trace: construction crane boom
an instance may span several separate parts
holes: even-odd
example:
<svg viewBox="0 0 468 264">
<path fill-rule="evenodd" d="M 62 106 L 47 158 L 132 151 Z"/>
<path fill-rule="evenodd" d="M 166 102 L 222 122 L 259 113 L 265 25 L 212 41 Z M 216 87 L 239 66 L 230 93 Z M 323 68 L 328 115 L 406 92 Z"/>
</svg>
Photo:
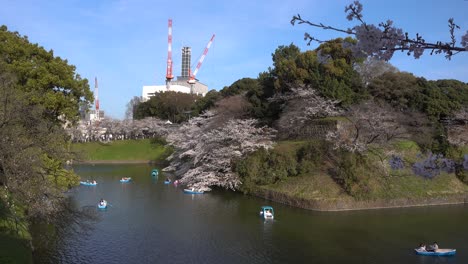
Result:
<svg viewBox="0 0 468 264">
<path fill-rule="evenodd" d="M 169 19 L 168 22 L 168 56 L 167 63 L 166 82 L 169 83 L 174 77 L 172 71 L 172 19 Z"/>
<path fill-rule="evenodd" d="M 205 48 L 203 53 L 199 60 L 197 65 L 194 71 L 193 70 L 193 74 L 190 75 L 190 80 L 189 78 L 188 83 L 193 84 L 195 84 L 196 81 L 195 80 L 196 75 L 200 68 L 203 62 L 213 41 L 215 37 L 215 34 L 213 34 L 213 35 Z"/>
</svg>

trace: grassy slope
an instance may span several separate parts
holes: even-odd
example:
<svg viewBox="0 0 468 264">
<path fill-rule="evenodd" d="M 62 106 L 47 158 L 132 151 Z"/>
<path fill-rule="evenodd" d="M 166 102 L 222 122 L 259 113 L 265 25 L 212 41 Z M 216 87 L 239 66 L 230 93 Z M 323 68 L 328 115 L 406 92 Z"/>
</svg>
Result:
<svg viewBox="0 0 468 264">
<path fill-rule="evenodd" d="M 172 150 L 168 147 L 160 146 L 152 146 L 149 139 L 145 139 L 143 140 L 125 140 L 113 141 L 107 144 L 98 142 L 78 143 L 72 145 L 72 151 L 77 152 L 81 160 L 159 160 L 165 158 Z"/>
<path fill-rule="evenodd" d="M 379 168 L 372 172 L 372 176 L 369 184 L 371 190 L 368 197 L 370 200 L 407 198 L 411 199 L 418 198 L 427 198 L 438 197 L 468 192 L 468 186 L 459 181 L 454 174 L 442 174 L 432 179 L 427 179 L 414 175 L 410 169 L 398 171 L 393 171 L 389 169 L 387 160 L 382 163 L 375 155 L 375 163 Z M 291 177 L 281 182 L 265 186 L 260 186 L 260 188 L 277 191 L 298 198 L 317 200 L 347 200 L 352 199 L 349 195 L 345 193 L 341 187 L 333 181 L 331 177 L 322 171 L 315 171 L 295 177 Z M 405 141 L 394 145 L 385 152 L 391 151 L 399 153 L 404 157 L 405 161 L 409 164 L 417 160 L 417 155 L 420 149 L 412 142 Z M 293 151 L 306 143 L 303 141 L 284 141 L 277 144 L 276 149 L 283 151 Z M 373 159 L 372 154 L 369 158 Z"/>
</svg>

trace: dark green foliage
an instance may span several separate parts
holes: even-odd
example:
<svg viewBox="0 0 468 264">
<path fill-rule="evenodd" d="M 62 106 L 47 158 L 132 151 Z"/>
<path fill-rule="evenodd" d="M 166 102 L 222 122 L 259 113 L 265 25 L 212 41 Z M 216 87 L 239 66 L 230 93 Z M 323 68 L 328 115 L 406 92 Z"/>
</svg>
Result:
<svg viewBox="0 0 468 264">
<path fill-rule="evenodd" d="M 76 67 L 67 63 L 68 61 L 54 55 L 53 50 L 47 51 L 42 47 L 37 44 L 30 43 L 26 36 L 22 36 L 17 32 L 9 32 L 6 26 L 0 26 L 0 63 L 4 64 L 4 69 L 15 76 L 16 87 L 28 95 L 29 99 L 29 104 L 38 104 L 45 108 L 43 115 L 57 123 L 59 116 L 63 116 L 69 121 L 77 120 L 79 116 L 79 103 L 82 102 L 88 106 L 93 99 L 93 95 L 89 88 L 88 79 L 83 79 L 75 72 Z"/>
<path fill-rule="evenodd" d="M 218 91 L 214 90 L 210 90 L 205 96 L 196 100 L 195 102 L 192 106 L 192 116 L 197 116 L 207 110 L 215 106 L 217 100 L 221 98 L 220 94 Z"/>
<path fill-rule="evenodd" d="M 387 72 L 373 80 L 368 87 L 369 92 L 374 98 L 388 102 L 397 109 L 405 110 L 409 109 L 416 110 L 426 113 L 432 119 L 437 121 L 443 118 L 449 117 L 463 106 L 468 106 L 468 85 L 455 80 L 448 80 L 428 81 L 423 78 L 418 78 L 409 73 L 399 72 Z"/>
<path fill-rule="evenodd" d="M 332 166 L 329 171 L 333 178 L 347 193 L 356 198 L 365 198 L 369 195 L 370 191 L 370 186 L 368 185 L 370 176 L 365 171 L 373 171 L 369 169 L 369 163 L 365 156 L 358 153 L 352 153 L 342 150 L 338 150 Z"/>
<path fill-rule="evenodd" d="M 315 169 L 319 168 L 325 161 L 328 153 L 330 150 L 330 144 L 324 141 L 312 141 L 298 149 L 297 154 L 297 159 L 299 166 L 299 173 L 303 174 L 311 172 Z"/>
<path fill-rule="evenodd" d="M 235 166 L 235 170 L 243 180 L 243 188 L 247 190 L 255 185 L 268 185 L 298 174 L 298 166 L 294 154 L 277 152 L 276 150 L 270 151 L 264 149 L 260 149 L 250 155 L 246 158 L 237 162 Z"/>
<path fill-rule="evenodd" d="M 228 87 L 224 87 L 220 92 L 220 94 L 224 97 L 236 95 L 241 94 L 248 91 L 255 90 L 257 91 L 260 90 L 260 86 L 257 80 L 256 79 L 248 78 L 243 78 L 238 80 L 233 83 Z"/>
<path fill-rule="evenodd" d="M 420 84 L 420 80 L 411 74 L 403 72 L 387 72 L 382 75 L 374 79 L 368 86 L 369 93 L 375 98 L 386 102 L 398 109 L 406 109 L 410 108 L 421 109 L 420 103 L 420 99 L 414 97 L 421 97 L 422 88 Z"/>
<path fill-rule="evenodd" d="M 274 85 L 275 91 L 280 93 L 288 91 L 290 87 L 296 87 L 305 85 L 319 91 L 324 97 L 341 101 L 343 105 L 349 105 L 358 102 L 367 97 L 367 93 L 362 84 L 359 74 L 354 70 L 353 65 L 356 61 L 349 49 L 343 48 L 343 43 L 353 42 L 351 38 L 345 39 L 338 39 L 322 44 L 314 51 L 301 52 L 298 47 L 292 44 L 288 46 L 280 46 L 273 55 L 273 62 L 274 68 L 270 70 L 271 75 L 275 78 Z"/>
<path fill-rule="evenodd" d="M 169 120 L 174 123 L 179 123 L 185 121 L 189 119 L 196 101 L 202 98 L 197 95 L 192 94 L 180 93 L 169 91 L 171 92 L 160 92 L 151 97 L 148 101 L 141 103 L 136 106 L 134 119 L 141 119 L 147 117 L 157 117 L 164 120 Z M 200 105 L 200 110 L 204 106 Z"/>
<path fill-rule="evenodd" d="M 154 137 L 150 139 L 150 144 L 155 147 L 159 146 L 157 145 L 162 146 L 167 145 L 167 142 L 165 138 L 163 137 L 156 136 L 158 137 Z"/>
</svg>

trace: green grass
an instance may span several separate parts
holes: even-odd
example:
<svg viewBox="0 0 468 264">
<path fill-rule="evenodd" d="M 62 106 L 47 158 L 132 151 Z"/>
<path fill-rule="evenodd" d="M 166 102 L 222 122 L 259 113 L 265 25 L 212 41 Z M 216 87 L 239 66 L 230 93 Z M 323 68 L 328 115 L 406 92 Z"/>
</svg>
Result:
<svg viewBox="0 0 468 264">
<path fill-rule="evenodd" d="M 77 153 L 80 159 L 89 161 L 100 160 L 126 160 L 130 161 L 143 160 L 160 160 L 165 158 L 172 152 L 172 148 L 159 145 L 151 145 L 149 139 L 145 139 L 141 140 L 125 140 L 113 141 L 107 144 L 99 142 L 77 143 L 72 145 L 72 151 Z"/>
<path fill-rule="evenodd" d="M 330 176 L 322 173 L 319 173 L 314 175 L 303 175 L 295 177 L 291 177 L 282 182 L 261 187 L 261 188 L 269 190 L 275 191 L 286 194 L 289 196 L 303 199 L 312 200 L 334 200 L 343 198 L 348 197 L 343 191 L 341 187 L 334 182 Z"/>
<path fill-rule="evenodd" d="M 468 186 L 462 182 L 453 174 L 442 174 L 437 176 L 432 179 L 427 179 L 413 174 L 411 167 L 412 162 L 419 160 L 420 149 L 414 141 L 403 140 L 387 146 L 384 148 L 374 148 L 372 153 L 368 153 L 367 158 L 371 165 L 362 172 L 369 175 L 369 179 L 366 184 L 370 191 L 364 196 L 366 200 L 420 199 L 433 198 L 439 198 L 468 193 Z M 330 201 L 339 200 L 348 200 L 353 198 L 346 193 L 342 187 L 335 182 L 327 172 L 327 166 L 332 165 L 324 163 L 321 167 L 315 167 L 312 171 L 271 184 L 257 187 L 263 189 L 270 190 L 286 194 L 292 197 L 309 200 L 326 200 Z M 307 141 L 280 141 L 275 147 L 275 151 L 279 151 L 285 153 L 293 153 L 309 142 Z M 406 163 L 406 168 L 402 170 L 390 170 L 387 159 L 394 154 L 402 156 Z M 354 198 L 360 200 L 359 196 Z"/>
</svg>

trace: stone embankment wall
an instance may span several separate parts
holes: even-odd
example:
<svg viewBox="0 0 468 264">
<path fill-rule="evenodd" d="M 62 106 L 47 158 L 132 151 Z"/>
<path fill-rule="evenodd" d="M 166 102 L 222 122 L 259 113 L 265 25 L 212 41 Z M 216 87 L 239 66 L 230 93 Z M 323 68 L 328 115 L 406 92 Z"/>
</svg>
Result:
<svg viewBox="0 0 468 264">
<path fill-rule="evenodd" d="M 358 210 L 394 208 L 407 207 L 428 206 L 437 205 L 460 204 L 468 204 L 468 194 L 461 194 L 444 197 L 439 197 L 420 199 L 406 199 L 382 200 L 362 201 L 351 199 L 353 198 L 338 200 L 309 200 L 291 197 L 285 194 L 269 190 L 259 189 L 253 195 L 269 200 L 305 209 L 320 211 L 335 211 Z"/>
<path fill-rule="evenodd" d="M 335 132 L 337 131 L 340 136 L 345 137 L 350 137 L 354 133 L 354 129 L 352 123 L 344 119 L 343 120 L 333 119 L 316 119 L 308 121 L 301 126 L 294 126 L 287 129 L 278 129 L 278 138 L 281 140 L 307 140 L 314 139 L 325 140 L 328 132 Z"/>
<path fill-rule="evenodd" d="M 468 120 L 466 120 L 466 123 L 461 123 L 447 126 L 447 131 L 448 141 L 452 144 L 460 146 L 467 146 L 468 144 Z"/>
<path fill-rule="evenodd" d="M 335 131 L 339 126 L 337 120 L 317 119 L 315 120 L 310 120 L 306 122 L 303 126 L 294 126 L 287 129 L 279 129 L 278 136 L 280 140 L 289 139 L 293 139 L 297 140 L 304 139 L 325 139 L 326 134 L 330 131 Z"/>
</svg>

